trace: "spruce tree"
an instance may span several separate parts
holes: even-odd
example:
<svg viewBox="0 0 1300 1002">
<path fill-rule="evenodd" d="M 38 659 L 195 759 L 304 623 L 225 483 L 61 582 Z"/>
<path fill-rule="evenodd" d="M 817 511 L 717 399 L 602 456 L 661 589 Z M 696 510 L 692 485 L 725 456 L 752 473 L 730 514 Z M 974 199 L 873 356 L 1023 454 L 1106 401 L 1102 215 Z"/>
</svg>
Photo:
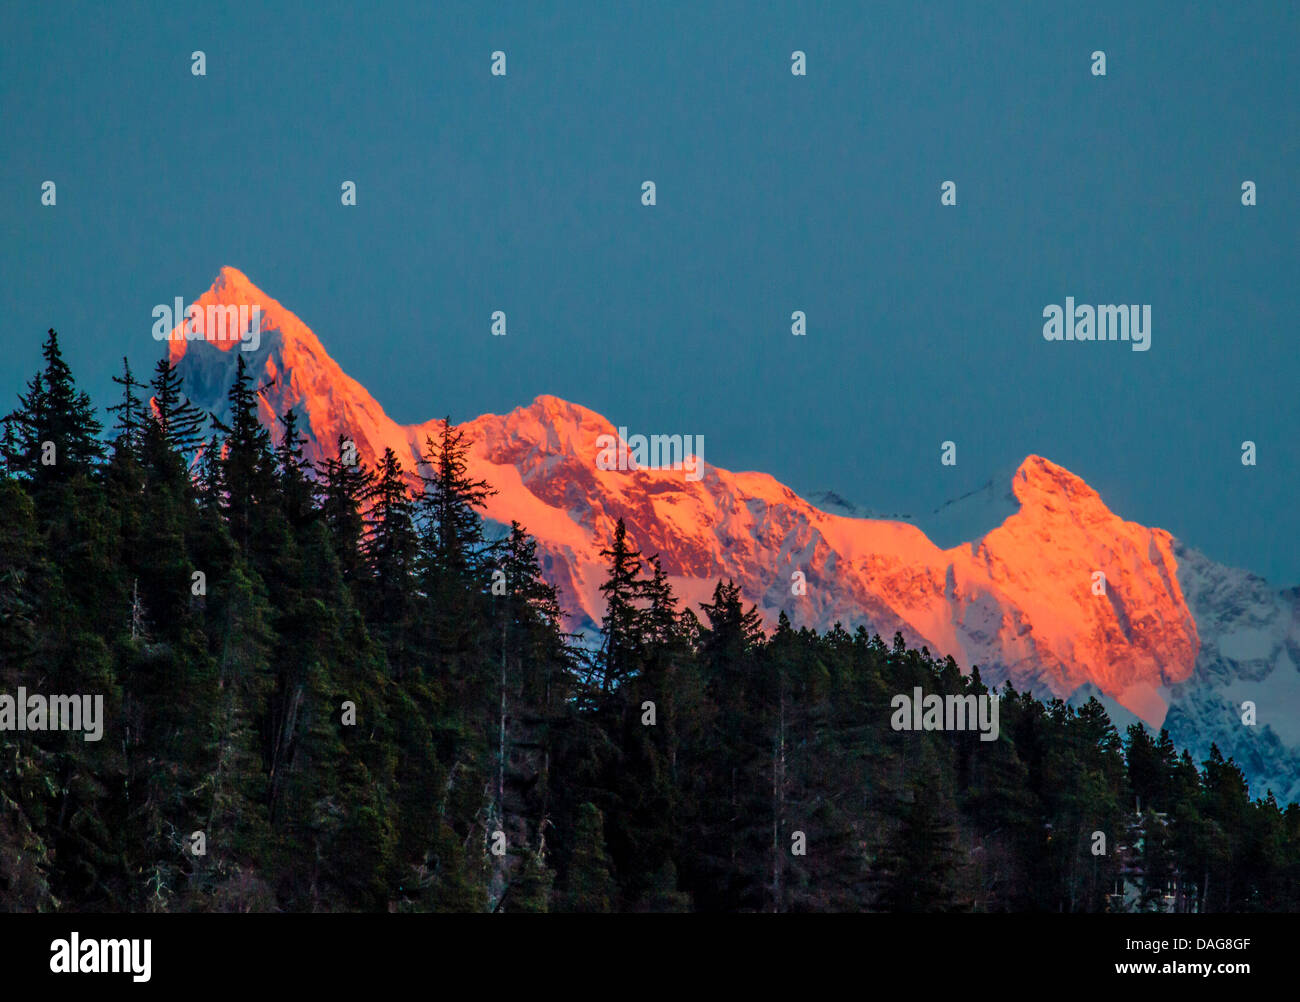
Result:
<svg viewBox="0 0 1300 1002">
<path fill-rule="evenodd" d="M 368 583 L 366 608 L 368 617 L 388 646 L 390 662 L 399 679 L 411 666 L 410 631 L 414 626 L 414 575 L 419 546 L 413 515 L 414 509 L 401 464 L 391 449 L 386 449 L 377 469 L 362 551 L 365 557 Z"/>
<path fill-rule="evenodd" d="M 443 418 L 436 442 L 432 436 L 427 437 L 423 462 L 431 472 L 422 476 L 424 487 L 419 504 L 419 514 L 425 536 L 424 550 L 427 577 L 448 576 L 463 580 L 479 569 L 484 547 L 483 526 L 478 511 L 495 492 L 485 480 L 476 480 L 469 475 L 468 446 L 464 431 L 452 427 L 448 418 Z"/>
<path fill-rule="evenodd" d="M 116 450 L 126 452 L 135 457 L 139 457 L 142 451 L 145 428 L 145 417 L 143 403 L 135 391 L 144 388 L 144 384 L 135 380 L 131 371 L 128 359 L 123 357 L 123 376 L 113 378 L 113 382 L 123 387 L 121 403 L 107 407 L 108 412 L 118 415 L 113 431 Z"/>
<path fill-rule="evenodd" d="M 149 384 L 153 392 L 150 404 L 155 425 L 167 449 L 188 460 L 204 442 L 208 421 L 207 416 L 186 398 L 180 374 L 171 364 L 169 356 L 165 354 L 156 364 L 154 377 Z"/>
<path fill-rule="evenodd" d="M 250 542 L 255 510 L 270 497 L 273 480 L 271 465 L 271 440 L 268 432 L 259 419 L 259 393 L 240 353 L 236 360 L 236 375 L 228 393 L 229 426 L 214 422 L 225 435 L 223 453 L 218 463 L 223 506 L 233 535 L 245 547 Z"/>
<path fill-rule="evenodd" d="M 278 418 L 283 428 L 281 441 L 274 451 L 281 499 L 291 526 L 300 526 L 313 514 L 315 486 L 310 475 L 312 467 L 304 455 L 305 436 L 298 431 L 297 414 L 291 408 Z"/>
<path fill-rule="evenodd" d="M 335 549 L 345 581 L 352 583 L 360 581 L 364 575 L 364 561 L 362 547 L 366 532 L 365 512 L 370 504 L 375 484 L 375 473 L 358 461 L 355 443 L 340 434 L 338 444 L 338 457 L 321 462 L 317 474 L 317 488 L 321 513 Z"/>
<path fill-rule="evenodd" d="M 602 655 L 600 661 L 600 692 L 603 697 L 636 672 L 636 658 L 642 645 L 643 617 L 642 602 L 645 596 L 645 583 L 640 574 L 642 563 L 640 551 L 632 549 L 627 540 L 627 531 L 623 518 L 618 518 L 610 547 L 599 554 L 609 561 L 608 577 L 599 588 L 605 599 L 606 611 L 602 626 Z"/>
<path fill-rule="evenodd" d="M 563 910 L 582 913 L 606 913 L 612 911 L 615 887 L 605 849 L 602 814 L 594 804 L 586 803 L 581 806 L 577 820 L 576 845 L 567 870 Z"/>
<path fill-rule="evenodd" d="M 42 349 L 45 367 L 28 381 L 26 393 L 20 394 L 18 408 L 5 417 L 5 463 L 11 472 L 34 480 L 38 488 L 48 483 L 65 481 L 77 473 L 90 473 L 104 458 L 104 450 L 99 438 L 103 428 L 95 416 L 89 396 L 77 388 L 71 371 L 63 357 L 56 332 L 51 328 Z"/>
</svg>

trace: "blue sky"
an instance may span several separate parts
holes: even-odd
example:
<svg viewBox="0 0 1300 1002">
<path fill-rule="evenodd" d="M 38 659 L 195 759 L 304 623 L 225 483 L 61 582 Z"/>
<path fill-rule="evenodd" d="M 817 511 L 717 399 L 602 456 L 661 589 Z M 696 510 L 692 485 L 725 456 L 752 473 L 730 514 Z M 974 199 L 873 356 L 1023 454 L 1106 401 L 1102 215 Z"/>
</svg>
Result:
<svg viewBox="0 0 1300 1002">
<path fill-rule="evenodd" d="M 252 14 L 225 4 L 31 5 L 9 11 L 0 52 L 0 228 L 3 256 L 0 398 L 10 402 L 37 365 L 43 331 L 57 327 L 74 370 L 102 406 L 120 356 L 152 366 L 152 306 L 205 291 L 222 265 L 232 264 L 309 323 L 335 358 L 401 422 L 506 411 L 547 392 L 587 405 L 635 432 L 704 434 L 710 463 L 769 472 L 805 494 L 825 487 L 881 511 L 924 512 L 1037 452 L 1084 476 L 1123 517 L 1166 528 L 1214 557 L 1288 584 L 1300 582 L 1296 292 L 1300 18 L 1294 4 L 1047 4 L 532 3 L 276 5 Z M 1079 303 L 1151 303 L 1152 347 L 1043 341 L 1042 310 L 1072 295 Z M 491 337 L 489 315 L 506 310 L 509 336 Z M 490 76 L 490 53 L 507 52 L 507 77 Z M 808 336 L 790 335 L 791 311 L 807 312 Z M 1257 182 L 1258 206 L 1241 206 L 1241 181 Z M 341 181 L 357 182 L 357 206 L 340 205 Z M 943 180 L 957 182 L 957 206 L 939 205 Z M 1244 439 L 1258 443 L 1258 466 L 1240 464 Z M 942 441 L 957 442 L 957 466 L 939 464 Z M 807 77 L 789 73 L 794 49 L 807 52 Z M 40 205 L 42 181 L 57 182 L 57 206 Z M 190 52 L 206 52 L 207 76 L 191 76 Z M 1092 76 L 1090 53 L 1106 51 L 1107 76 Z M 639 203 L 645 179 L 657 182 L 657 206 Z"/>
</svg>

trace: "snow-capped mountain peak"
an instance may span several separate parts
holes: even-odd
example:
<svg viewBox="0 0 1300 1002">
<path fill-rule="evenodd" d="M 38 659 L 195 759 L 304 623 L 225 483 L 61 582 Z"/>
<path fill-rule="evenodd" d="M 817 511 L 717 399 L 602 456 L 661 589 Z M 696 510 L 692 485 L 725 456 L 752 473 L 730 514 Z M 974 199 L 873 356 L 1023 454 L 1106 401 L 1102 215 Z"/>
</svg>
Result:
<svg viewBox="0 0 1300 1002">
<path fill-rule="evenodd" d="M 942 547 L 907 520 L 854 517 L 861 509 L 827 493 L 815 505 L 769 475 L 703 465 L 693 477 L 672 469 L 607 468 L 597 462 L 602 436 L 617 436 L 616 422 L 578 404 L 545 394 L 505 415 L 486 414 L 465 423 L 472 473 L 497 489 L 484 515 L 501 526 L 517 519 L 538 541 L 539 556 L 574 628 L 593 630 L 604 612 L 599 589 L 606 571 L 601 556 L 620 517 L 643 554 L 658 554 L 679 598 L 691 606 L 708 599 L 718 578 L 735 580 L 771 626 L 784 610 L 795 625 L 863 627 L 888 639 L 900 631 L 910 643 L 953 658 L 965 669 L 978 664 L 985 679 L 1064 698 L 1089 691 L 1156 727 L 1169 720 L 1177 739 L 1200 750 L 1216 739 L 1224 751 L 1258 762 L 1253 778 L 1298 792 L 1300 733 L 1231 725 L 1235 683 L 1250 678 L 1300 705 L 1300 637 L 1295 604 L 1178 544 L 1168 532 L 1121 519 L 1083 478 L 1044 457 L 1030 454 L 1007 481 L 992 482 L 934 513 L 934 523 L 972 526 L 971 534 Z M 417 486 L 416 468 L 437 421 L 399 426 L 366 389 L 341 370 L 306 324 L 233 268 L 224 268 L 198 305 L 261 305 L 261 345 L 243 355 L 262 384 L 261 418 L 279 438 L 277 415 L 294 408 L 312 460 L 336 456 L 339 436 L 355 440 L 361 461 L 371 463 L 392 447 Z M 192 399 L 222 417 L 236 359 L 228 345 L 173 341 L 172 357 Z"/>
</svg>

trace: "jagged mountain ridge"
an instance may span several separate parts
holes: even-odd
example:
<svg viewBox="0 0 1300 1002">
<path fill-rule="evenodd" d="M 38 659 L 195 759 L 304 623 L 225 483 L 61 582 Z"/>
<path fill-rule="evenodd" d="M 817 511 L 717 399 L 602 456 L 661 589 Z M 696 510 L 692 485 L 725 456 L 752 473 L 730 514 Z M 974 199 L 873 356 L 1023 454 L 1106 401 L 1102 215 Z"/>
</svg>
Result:
<svg viewBox="0 0 1300 1002">
<path fill-rule="evenodd" d="M 536 539 L 546 575 L 557 586 L 572 627 L 591 629 L 604 612 L 598 589 L 606 571 L 599 554 L 622 517 L 636 547 L 659 555 L 679 597 L 693 606 L 709 597 L 718 578 L 733 578 L 771 626 L 783 609 L 797 626 L 863 625 L 889 639 L 898 630 L 912 644 L 954 657 L 963 668 L 978 664 L 986 679 L 1065 698 L 1096 691 L 1116 710 L 1160 727 L 1168 719 L 1188 746 L 1199 749 L 1212 729 L 1225 753 L 1257 762 L 1252 777 L 1296 788 L 1298 734 L 1284 741 L 1261 707 L 1259 728 L 1232 727 L 1229 699 L 1255 686 L 1264 703 L 1276 703 L 1272 690 L 1293 687 L 1300 706 L 1294 601 L 1266 603 L 1267 585 L 1242 584 L 1241 573 L 1213 564 L 1163 531 L 1123 520 L 1082 479 L 1041 456 L 1028 456 L 1014 474 L 1008 495 L 998 484 L 981 489 L 1004 520 L 974 540 L 942 549 L 913 524 L 852 516 L 842 501 L 819 508 L 766 474 L 728 471 L 706 463 L 698 481 L 671 470 L 598 470 L 598 437 L 617 433 L 606 417 L 551 395 L 504 415 L 483 415 L 463 424 L 471 444 L 471 473 L 498 489 L 485 514 L 500 525 L 517 518 Z M 243 356 L 261 382 L 273 383 L 262 396 L 261 419 L 278 436 L 277 415 L 294 408 L 313 460 L 335 456 L 340 435 L 355 440 L 361 460 L 371 464 L 390 446 L 412 476 L 436 422 L 405 426 L 393 422 L 365 388 L 344 373 L 305 324 L 235 269 L 226 267 L 196 305 L 260 305 L 262 316 L 261 346 Z M 235 363 L 233 344 L 175 339 L 169 349 L 193 401 L 222 417 Z M 1281 638 L 1259 654 L 1232 646 L 1252 616 Z M 1223 597 L 1245 588 L 1253 598 L 1235 606 Z M 1095 594 L 1094 573 L 1105 574 L 1105 594 Z M 1202 637 L 1201 623 L 1213 623 L 1214 635 Z"/>
</svg>

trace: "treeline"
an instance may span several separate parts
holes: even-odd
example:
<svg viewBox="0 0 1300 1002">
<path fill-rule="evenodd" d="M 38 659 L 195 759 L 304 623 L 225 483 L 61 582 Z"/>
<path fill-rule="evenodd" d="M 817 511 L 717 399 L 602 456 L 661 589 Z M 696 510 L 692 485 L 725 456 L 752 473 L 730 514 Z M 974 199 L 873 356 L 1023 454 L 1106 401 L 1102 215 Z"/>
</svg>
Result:
<svg viewBox="0 0 1300 1002">
<path fill-rule="evenodd" d="M 1003 689 L 998 740 L 984 743 L 977 732 L 897 732 L 889 726 L 895 693 L 988 694 L 977 672 L 859 631 L 793 629 L 785 617 L 769 636 L 734 584 L 722 581 L 699 611 L 680 608 L 656 557 L 636 551 L 621 522 L 607 545 L 606 614 L 598 651 L 564 634 L 555 590 L 543 578 L 534 542 L 519 525 L 492 539 L 478 514 L 492 487 L 469 476 L 464 435 L 447 423 L 426 444 L 416 495 L 391 450 L 372 469 L 356 462 L 352 442 L 317 470 L 306 464 L 294 413 L 285 414 L 278 446 L 258 419 L 259 392 L 240 358 L 225 425 L 193 408 L 165 358 L 145 386 L 125 366 L 107 434 L 49 334 L 41 368 L 4 422 L 0 456 L 0 693 L 103 694 L 107 722 L 100 742 L 76 732 L 0 730 L 0 910 L 572 911 L 1295 910 L 1300 907 L 1300 808 L 1249 798 L 1241 772 L 1215 750 L 1202 765 L 1136 726 L 1122 739 L 1096 700 L 1078 709 Z"/>
</svg>

